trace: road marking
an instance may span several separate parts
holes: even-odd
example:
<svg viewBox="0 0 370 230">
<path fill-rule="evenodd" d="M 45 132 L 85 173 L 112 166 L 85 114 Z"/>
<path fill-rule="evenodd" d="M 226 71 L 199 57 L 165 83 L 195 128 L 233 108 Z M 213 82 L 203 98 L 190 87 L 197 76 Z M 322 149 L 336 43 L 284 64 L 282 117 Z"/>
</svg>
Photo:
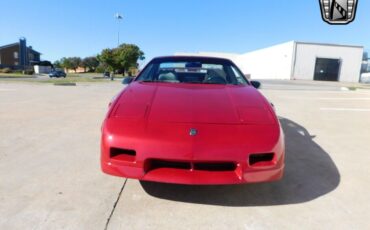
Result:
<svg viewBox="0 0 370 230">
<path fill-rule="evenodd" d="M 349 101 L 353 100 L 366 101 L 370 100 L 370 97 L 307 97 L 303 97 L 283 96 L 279 96 L 279 98 L 284 99 L 301 100 L 318 100 L 329 101 L 342 100 Z"/>
<path fill-rule="evenodd" d="M 370 98 L 368 97 L 363 97 L 359 98 L 319 98 L 319 100 L 370 100 Z"/>
<path fill-rule="evenodd" d="M 320 110 L 325 111 L 348 111 L 363 112 L 370 112 L 370 107 L 369 109 L 353 108 L 320 108 Z"/>
</svg>

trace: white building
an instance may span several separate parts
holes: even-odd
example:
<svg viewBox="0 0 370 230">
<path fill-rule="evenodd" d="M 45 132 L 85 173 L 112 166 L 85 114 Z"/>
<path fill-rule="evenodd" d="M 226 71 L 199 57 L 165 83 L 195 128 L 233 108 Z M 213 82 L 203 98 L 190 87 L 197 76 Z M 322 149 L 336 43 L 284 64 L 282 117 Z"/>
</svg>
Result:
<svg viewBox="0 0 370 230">
<path fill-rule="evenodd" d="M 52 69 L 51 66 L 50 66 L 34 65 L 34 70 L 35 74 L 46 74 L 50 73 Z"/>
<path fill-rule="evenodd" d="M 302 42 L 293 41 L 289 42 L 258 50 L 242 54 L 218 53 L 207 52 L 191 53 L 176 53 L 176 55 L 210 56 L 227 58 L 233 60 L 241 69 L 246 74 L 250 74 L 252 79 L 286 79 L 315 80 L 337 81 L 350 82 L 359 82 L 364 48 L 361 46 L 345 45 Z"/>
</svg>

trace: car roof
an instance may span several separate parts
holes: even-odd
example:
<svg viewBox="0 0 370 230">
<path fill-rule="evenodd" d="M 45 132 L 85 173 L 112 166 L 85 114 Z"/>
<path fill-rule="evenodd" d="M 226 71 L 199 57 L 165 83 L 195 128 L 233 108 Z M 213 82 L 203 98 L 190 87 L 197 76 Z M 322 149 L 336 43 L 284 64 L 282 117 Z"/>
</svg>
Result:
<svg viewBox="0 0 370 230">
<path fill-rule="evenodd" d="M 159 57 L 153 58 L 151 62 L 160 62 L 179 61 L 183 61 L 198 62 L 196 61 L 203 62 L 222 63 L 234 63 L 229 59 L 216 57 L 200 56 L 161 56 L 163 57 Z"/>
</svg>

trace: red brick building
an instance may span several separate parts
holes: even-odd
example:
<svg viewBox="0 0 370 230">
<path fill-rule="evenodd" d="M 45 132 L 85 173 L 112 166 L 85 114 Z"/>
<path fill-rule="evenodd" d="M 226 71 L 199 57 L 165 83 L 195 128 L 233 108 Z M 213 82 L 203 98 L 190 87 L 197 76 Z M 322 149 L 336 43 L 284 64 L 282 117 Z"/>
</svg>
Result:
<svg viewBox="0 0 370 230">
<path fill-rule="evenodd" d="M 0 46 L 0 68 L 22 69 L 31 66 L 32 61 L 33 62 L 39 62 L 40 60 L 41 53 L 37 51 L 36 51 L 30 46 L 27 47 L 26 40 L 25 38 L 20 38 L 19 42 L 13 43 L 8 45 Z"/>
</svg>

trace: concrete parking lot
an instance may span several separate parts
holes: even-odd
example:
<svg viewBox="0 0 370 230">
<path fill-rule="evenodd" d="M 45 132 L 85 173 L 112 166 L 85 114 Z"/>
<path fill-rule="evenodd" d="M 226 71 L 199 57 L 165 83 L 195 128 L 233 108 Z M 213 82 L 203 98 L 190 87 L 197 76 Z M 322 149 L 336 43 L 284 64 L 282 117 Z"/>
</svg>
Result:
<svg viewBox="0 0 370 230">
<path fill-rule="evenodd" d="M 231 186 L 189 186 L 151 183 L 108 176 L 101 173 L 99 162 L 100 126 L 110 100 L 123 87 L 119 82 L 78 84 L 74 86 L 55 86 L 50 84 L 11 82 L 0 82 L 0 229 L 190 229 L 370 229 L 370 175 L 369 171 L 370 155 L 370 90 L 342 91 L 340 85 L 327 83 L 277 82 L 265 81 L 261 91 L 275 106 L 285 132 L 287 149 L 286 174 L 280 182 Z"/>
</svg>

